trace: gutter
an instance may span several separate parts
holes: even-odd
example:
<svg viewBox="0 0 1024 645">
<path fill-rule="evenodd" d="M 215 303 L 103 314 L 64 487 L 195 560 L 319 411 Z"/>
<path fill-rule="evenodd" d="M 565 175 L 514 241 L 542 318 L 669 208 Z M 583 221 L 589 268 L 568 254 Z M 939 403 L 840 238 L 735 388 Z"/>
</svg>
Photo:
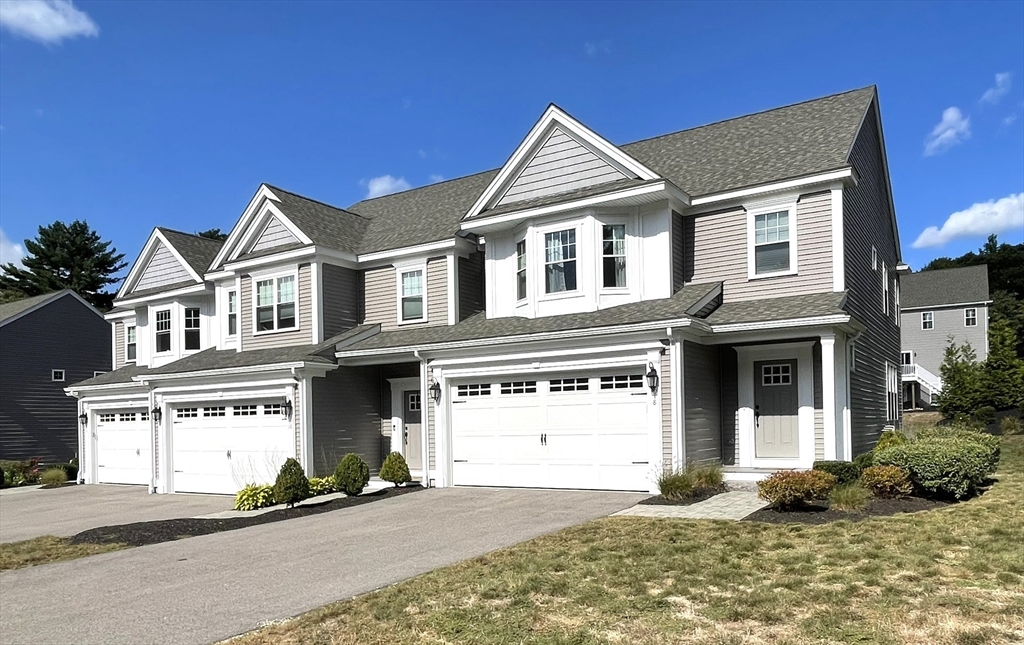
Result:
<svg viewBox="0 0 1024 645">
<path fill-rule="evenodd" d="M 240 374 L 259 373 L 280 370 L 303 368 L 310 366 L 321 366 L 326 370 L 336 369 L 338 365 L 306 361 L 291 361 L 289 362 L 263 365 L 216 369 L 217 370 L 200 370 L 184 372 L 149 374 L 133 377 L 133 381 L 142 384 L 152 381 L 167 380 L 174 380 L 199 376 L 207 377 L 218 376 L 228 376 Z"/>
</svg>

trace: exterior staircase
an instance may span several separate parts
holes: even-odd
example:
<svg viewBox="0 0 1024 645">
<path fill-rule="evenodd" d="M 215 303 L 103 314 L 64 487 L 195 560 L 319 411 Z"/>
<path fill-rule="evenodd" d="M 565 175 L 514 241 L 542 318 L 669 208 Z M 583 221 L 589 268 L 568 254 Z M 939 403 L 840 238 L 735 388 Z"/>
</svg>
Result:
<svg viewBox="0 0 1024 645">
<path fill-rule="evenodd" d="M 904 384 L 909 383 L 916 385 L 918 392 L 918 400 L 929 405 L 934 405 L 934 397 L 940 393 L 942 389 L 942 379 L 928 370 L 917 364 L 905 364 L 901 366 L 902 368 L 902 381 Z"/>
</svg>

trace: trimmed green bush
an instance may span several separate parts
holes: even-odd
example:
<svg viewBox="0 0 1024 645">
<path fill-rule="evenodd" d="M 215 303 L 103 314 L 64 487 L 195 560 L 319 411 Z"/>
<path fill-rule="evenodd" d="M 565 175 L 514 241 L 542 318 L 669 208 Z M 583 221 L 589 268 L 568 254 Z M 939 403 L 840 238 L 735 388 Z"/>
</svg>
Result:
<svg viewBox="0 0 1024 645">
<path fill-rule="evenodd" d="M 40 482 L 43 486 L 50 487 L 57 487 L 67 483 L 68 479 L 66 473 L 62 468 L 53 467 L 45 470 L 40 477 Z"/>
<path fill-rule="evenodd" d="M 283 503 L 291 507 L 296 503 L 311 497 L 310 484 L 300 464 L 293 458 L 288 458 L 282 466 L 274 485 L 274 497 L 277 503 Z"/>
<path fill-rule="evenodd" d="M 974 419 L 985 426 L 995 423 L 996 419 L 996 409 L 991 406 L 983 406 L 975 410 L 973 414 Z"/>
<path fill-rule="evenodd" d="M 972 495 L 981 484 L 993 473 L 998 462 L 998 446 L 994 452 L 982 443 L 971 439 L 934 437 L 920 439 L 882 451 L 875 456 L 875 464 L 899 466 L 908 472 L 915 487 L 928 494 L 940 496 L 949 496 L 959 499 Z"/>
<path fill-rule="evenodd" d="M 831 474 L 837 479 L 837 485 L 844 485 L 856 481 L 860 474 L 861 468 L 856 464 L 852 462 L 842 461 L 815 461 L 813 464 L 813 469 Z"/>
<path fill-rule="evenodd" d="M 882 432 L 880 437 L 874 448 L 874 452 L 876 453 L 891 447 L 905 444 L 908 440 L 907 436 L 900 432 L 893 430 L 887 430 Z"/>
<path fill-rule="evenodd" d="M 365 461 L 357 454 L 349 453 L 341 459 L 336 469 L 334 477 L 339 490 L 350 496 L 359 495 L 368 483 L 369 479 L 369 468 Z"/>
<path fill-rule="evenodd" d="M 861 510 L 866 507 L 868 501 L 871 495 L 868 489 L 858 483 L 854 482 L 843 485 L 836 486 L 829 495 L 829 509 L 851 512 Z"/>
<path fill-rule="evenodd" d="M 658 478 L 657 483 L 659 491 L 662 497 L 671 500 L 681 500 L 686 499 L 692 496 L 694 492 L 694 488 L 692 479 L 689 473 L 684 469 L 675 469 L 662 472 Z"/>
<path fill-rule="evenodd" d="M 882 498 L 901 498 L 909 496 L 913 491 L 913 485 L 910 479 L 908 471 L 898 466 L 888 465 L 880 465 L 867 468 L 861 473 L 860 483 L 869 490 L 874 496 Z"/>
<path fill-rule="evenodd" d="M 1024 431 L 1021 420 L 1012 416 L 1005 416 L 1000 423 L 1000 428 L 1002 436 L 1009 436 L 1022 434 Z"/>
<path fill-rule="evenodd" d="M 396 487 L 402 484 L 412 481 L 407 463 L 403 456 L 397 452 L 392 452 L 388 454 L 383 463 L 379 475 L 382 480 L 393 483 Z"/>
<path fill-rule="evenodd" d="M 264 508 L 275 504 L 274 493 L 273 487 L 269 485 L 252 484 L 248 484 L 236 494 L 234 506 L 234 510 L 245 511 L 255 510 L 260 508 Z"/>
<path fill-rule="evenodd" d="M 977 443 L 985 448 L 988 454 L 987 460 L 989 464 L 990 474 L 995 472 L 998 466 L 1000 454 L 1000 438 L 971 428 L 953 425 L 949 426 L 934 427 L 923 429 L 919 434 L 917 440 L 946 439 L 953 439 Z"/>
<path fill-rule="evenodd" d="M 781 471 L 774 473 L 767 478 L 758 482 L 759 496 L 779 510 L 798 509 L 815 499 L 826 499 L 836 484 L 836 478 L 831 474 L 818 470 L 809 471 Z"/>
<path fill-rule="evenodd" d="M 326 495 L 337 491 L 337 486 L 333 476 L 333 475 L 321 478 L 315 477 L 309 478 L 310 490 L 312 496 Z"/>
<path fill-rule="evenodd" d="M 858 467 L 861 472 L 873 464 L 874 455 L 872 451 L 869 451 L 856 456 L 853 461 L 854 465 Z"/>
</svg>

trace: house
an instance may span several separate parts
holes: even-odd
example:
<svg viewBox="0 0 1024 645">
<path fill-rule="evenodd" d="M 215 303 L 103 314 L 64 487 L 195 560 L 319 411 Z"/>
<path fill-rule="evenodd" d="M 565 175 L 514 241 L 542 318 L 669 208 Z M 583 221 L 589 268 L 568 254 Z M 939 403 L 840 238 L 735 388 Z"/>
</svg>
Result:
<svg viewBox="0 0 1024 645">
<path fill-rule="evenodd" d="M 723 461 L 730 479 L 756 479 L 779 468 L 809 468 L 815 459 L 849 459 L 871 448 L 882 428 L 899 422 L 899 246 L 876 89 L 870 87 L 618 146 L 554 105 L 549 106 L 501 168 L 336 208 L 265 183 L 259 187 L 222 245 L 156 229 L 121 287 L 112 313 L 119 370 L 71 386 L 89 423 L 82 437 L 86 480 L 147 484 L 156 492 L 233 492 L 249 481 L 271 481 L 282 460 L 295 456 L 310 475 L 329 473 L 343 453 L 359 452 L 375 472 L 391 449 L 405 455 L 415 479 L 434 486 L 474 485 L 654 491 L 657 472 L 691 461 Z"/>
<path fill-rule="evenodd" d="M 71 290 L 63 290 L 0 304 L 0 459 L 19 460 L 39 458 L 46 463 L 66 463 L 79 454 L 78 425 L 76 402 L 66 396 L 64 388 L 69 384 L 111 371 L 111 328 L 99 311 Z"/>
<path fill-rule="evenodd" d="M 988 354 L 988 310 L 992 302 L 989 293 L 987 265 L 945 269 L 902 274 L 901 355 L 904 409 L 931 408 L 934 398 L 942 389 L 940 370 L 946 348 L 951 341 L 959 345 L 969 343 L 974 350 L 979 361 L 984 361 Z"/>
</svg>

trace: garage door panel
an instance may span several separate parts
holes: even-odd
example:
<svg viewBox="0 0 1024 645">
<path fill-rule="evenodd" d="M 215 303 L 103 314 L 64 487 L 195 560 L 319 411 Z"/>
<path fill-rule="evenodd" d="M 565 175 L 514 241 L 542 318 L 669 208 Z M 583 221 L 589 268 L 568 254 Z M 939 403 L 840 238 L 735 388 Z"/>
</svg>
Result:
<svg viewBox="0 0 1024 645">
<path fill-rule="evenodd" d="M 96 426 L 97 446 L 96 462 L 97 466 L 97 481 L 101 483 L 134 484 L 142 485 L 149 484 L 152 478 L 152 429 L 144 409 L 98 413 Z"/>
<path fill-rule="evenodd" d="M 519 428 L 531 430 L 537 426 L 541 419 L 540 411 L 536 407 L 520 404 L 489 410 L 491 417 L 486 419 L 485 423 L 490 426 L 497 425 L 501 427 Z"/>
<path fill-rule="evenodd" d="M 598 414 L 595 406 L 578 402 L 566 401 L 564 402 L 552 402 L 545 406 L 546 413 L 545 418 L 547 427 L 591 429 L 598 423 Z"/>
</svg>

